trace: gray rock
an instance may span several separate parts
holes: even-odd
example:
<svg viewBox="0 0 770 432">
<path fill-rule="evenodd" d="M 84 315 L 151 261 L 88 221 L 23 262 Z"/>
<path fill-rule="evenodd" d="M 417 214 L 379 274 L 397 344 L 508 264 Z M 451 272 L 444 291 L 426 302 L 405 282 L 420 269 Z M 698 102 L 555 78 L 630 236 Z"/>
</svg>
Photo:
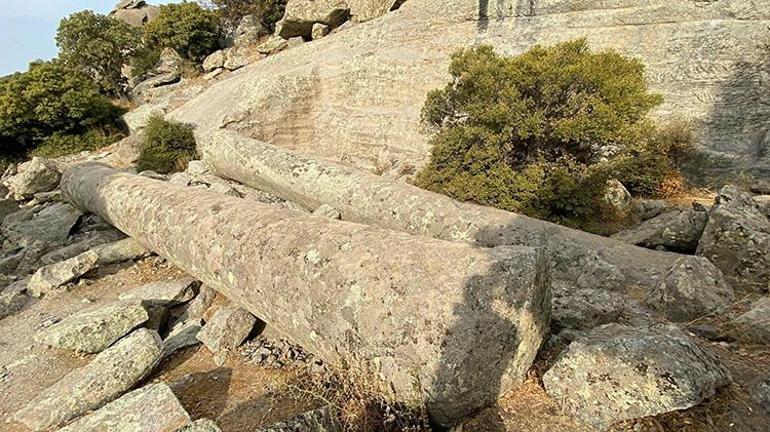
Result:
<svg viewBox="0 0 770 432">
<path fill-rule="evenodd" d="M 728 284 L 721 272 L 709 261 L 701 256 L 696 259 L 680 259 L 647 296 L 645 300 L 647 305 L 662 312 L 673 321 L 688 321 L 728 307 L 735 301 L 735 295 L 732 287 Z"/>
<path fill-rule="evenodd" d="M 323 217 L 328 217 L 326 218 L 337 220 L 341 219 L 341 213 L 336 209 L 330 205 L 324 204 L 314 210 L 312 214 Z"/>
<path fill-rule="evenodd" d="M 760 208 L 767 217 L 770 218 L 770 195 L 761 195 L 757 196 L 754 196 L 753 199 L 760 207 Z"/>
<path fill-rule="evenodd" d="M 165 328 L 169 315 L 169 311 L 165 306 L 154 304 L 145 303 L 143 306 L 147 313 L 148 317 L 147 321 L 144 326 L 146 328 L 157 331 L 160 335 Z"/>
<path fill-rule="evenodd" d="M 184 348 L 200 344 L 202 342 L 197 337 L 203 326 L 203 321 L 200 319 L 193 319 L 182 323 L 178 323 L 171 331 L 163 342 L 163 359 L 171 355 L 177 351 Z"/>
<path fill-rule="evenodd" d="M 287 48 L 288 44 L 287 40 L 279 36 L 271 36 L 267 41 L 261 44 L 257 47 L 257 51 L 262 54 L 269 55 L 274 54 Z"/>
<path fill-rule="evenodd" d="M 709 214 L 709 220 L 705 228 L 696 252 L 707 258 L 716 265 L 736 288 L 761 292 L 770 290 L 770 222 L 750 196 L 739 191 L 736 187 L 728 185 L 721 190 Z"/>
<path fill-rule="evenodd" d="M 208 56 L 204 59 L 202 67 L 205 72 L 209 72 L 219 68 L 223 68 L 226 57 L 223 50 L 218 50 Z"/>
<path fill-rule="evenodd" d="M 155 366 L 161 357 L 162 351 L 160 338 L 155 332 L 145 329 L 138 329 L 106 350 L 100 353 L 87 365 L 71 372 L 41 393 L 15 414 L 14 419 L 19 422 L 36 431 L 59 426 L 89 411 L 98 409 L 118 397 L 146 376 Z"/>
<path fill-rule="evenodd" d="M 187 186 L 194 181 L 190 174 L 182 172 L 172 174 L 168 181 L 173 184 L 177 184 Z"/>
<path fill-rule="evenodd" d="M 750 310 L 736 318 L 733 322 L 733 326 L 738 336 L 753 343 L 770 345 L 770 297 L 767 296 L 754 302 L 751 306 Z"/>
<path fill-rule="evenodd" d="M 27 280 L 22 280 L 13 283 L 3 289 L 0 293 L 0 319 L 7 317 L 19 311 L 29 302 L 29 298 L 26 294 Z"/>
<path fill-rule="evenodd" d="M 250 51 L 247 47 L 235 46 L 224 50 L 225 54 L 225 60 L 223 66 L 226 69 L 231 71 L 239 69 L 249 64 L 250 62 Z"/>
<path fill-rule="evenodd" d="M 276 34 L 287 39 L 294 37 L 302 37 L 307 39 L 311 38 L 313 24 L 320 23 L 326 25 L 332 28 L 336 28 L 347 20 L 350 15 L 350 6 L 346 0 L 321 0 L 313 1 L 291 0 L 287 2 L 285 13 L 281 21 L 281 26 L 276 29 Z"/>
<path fill-rule="evenodd" d="M 210 168 L 207 162 L 202 160 L 194 160 L 188 162 L 187 169 L 184 171 L 192 177 L 196 177 L 205 175 L 210 174 Z"/>
<path fill-rule="evenodd" d="M 296 432 L 300 431 L 305 432 L 340 432 L 343 430 L 341 425 L 337 419 L 337 410 L 329 405 L 315 410 L 306 412 L 289 420 L 276 423 L 256 430 L 258 432 Z"/>
<path fill-rule="evenodd" d="M 6 216 L 13 213 L 17 212 L 20 208 L 18 204 L 15 200 L 11 199 L 3 198 L 4 195 L 0 194 L 0 223 L 2 223 Z"/>
<path fill-rule="evenodd" d="M 60 248 L 46 254 L 39 259 L 39 264 L 44 266 L 49 265 L 72 258 L 91 249 L 107 243 L 114 242 L 124 238 L 126 235 L 116 230 L 110 230 L 108 231 L 98 231 L 91 234 L 79 242 Z M 99 264 L 105 264 L 101 262 Z"/>
<path fill-rule="evenodd" d="M 597 252 L 589 254 L 580 265 L 581 271 L 576 281 L 579 288 L 584 289 L 618 290 L 626 285 L 626 275 L 620 268 L 606 261 L 602 255 Z"/>
<path fill-rule="evenodd" d="M 62 195 L 60 190 L 56 190 L 48 192 L 42 192 L 34 194 L 32 202 L 36 204 L 42 204 L 50 202 L 59 202 L 63 201 Z"/>
<path fill-rule="evenodd" d="M 330 30 L 329 26 L 321 23 L 314 23 L 312 27 L 311 34 L 312 40 L 316 40 L 320 39 L 329 34 Z"/>
<path fill-rule="evenodd" d="M 44 158 L 35 157 L 30 161 L 26 162 L 19 165 L 17 174 L 5 180 L 4 184 L 17 200 L 22 200 L 40 192 L 47 192 L 52 190 L 58 186 L 61 175 L 54 163 Z"/>
<path fill-rule="evenodd" d="M 190 417 L 169 387 L 164 383 L 155 383 L 143 387 L 126 394 L 118 399 L 62 429 L 58 432 L 175 432 L 190 422 Z"/>
<path fill-rule="evenodd" d="M 165 181 L 168 179 L 165 175 L 154 172 L 156 171 L 149 170 L 145 170 L 143 171 L 138 173 L 138 175 L 150 178 L 157 180 Z"/>
<path fill-rule="evenodd" d="M 178 432 L 221 432 L 220 428 L 218 427 L 216 423 L 210 420 L 206 419 L 200 419 L 183 428 Z"/>
<path fill-rule="evenodd" d="M 233 42 L 235 46 L 246 46 L 254 44 L 259 41 L 260 37 L 268 35 L 268 31 L 254 15 L 246 15 L 241 20 L 235 31 Z"/>
<path fill-rule="evenodd" d="M 636 199 L 632 205 L 632 214 L 639 220 L 643 222 L 670 211 L 679 210 L 676 206 L 665 200 L 643 199 Z"/>
<path fill-rule="evenodd" d="M 17 267 L 25 255 L 25 249 L 13 249 L 9 251 L 0 260 L 0 274 L 9 274 L 13 272 Z"/>
<path fill-rule="evenodd" d="M 2 233 L 8 242 L 22 246 L 27 246 L 36 241 L 52 244 L 60 244 L 66 241 L 74 228 L 83 215 L 81 211 L 68 204 L 62 203 L 55 203 L 46 205 L 39 209 L 21 212 L 7 216 L 2 226 Z"/>
<path fill-rule="evenodd" d="M 766 415 L 770 415 L 770 376 L 766 376 L 759 379 L 750 386 L 749 393 L 754 401 L 762 408 Z"/>
<path fill-rule="evenodd" d="M 197 281 L 191 278 L 177 280 L 153 282 L 143 285 L 123 293 L 118 297 L 122 300 L 138 300 L 144 303 L 168 307 L 179 305 L 187 302 L 191 300 L 195 297 L 195 288 Z"/>
<path fill-rule="evenodd" d="M 632 244 L 652 249 L 662 249 L 681 253 L 694 254 L 701 236 L 708 220 L 708 214 L 701 206 L 691 209 L 667 212 L 648 220 L 637 226 L 613 235 L 612 238 Z"/>
<path fill-rule="evenodd" d="M 117 302 L 109 305 L 96 307 L 70 316 L 39 333 L 36 338 L 38 342 L 53 347 L 87 353 L 98 353 L 106 349 L 135 328 L 147 321 L 149 317 L 143 306 L 138 303 Z"/>
<path fill-rule="evenodd" d="M 618 213 L 621 214 L 629 210 L 632 202 L 632 197 L 631 195 L 622 183 L 615 179 L 610 179 L 608 182 L 608 186 L 605 195 L 604 200 L 608 206 Z"/>
<path fill-rule="evenodd" d="M 198 334 L 198 338 L 215 356 L 217 363 L 222 364 L 228 352 L 240 346 L 252 330 L 257 322 L 257 319 L 249 312 L 239 308 L 235 308 L 225 307 L 218 310 L 210 321 L 206 323 L 202 330 Z"/>
<path fill-rule="evenodd" d="M 136 260 L 146 256 L 150 255 L 151 251 L 132 238 L 126 238 L 113 242 L 100 245 L 93 248 L 92 252 L 96 254 L 98 258 L 98 265 L 104 265 L 118 263 L 120 262 Z"/>
<path fill-rule="evenodd" d="M 191 320 L 200 319 L 204 317 L 204 314 L 212 304 L 216 296 L 216 291 L 206 285 L 203 285 L 199 288 L 197 296 L 187 304 L 183 313 L 174 325 Z"/>
<path fill-rule="evenodd" d="M 717 358 L 697 345 L 674 325 L 649 328 L 637 328 L 614 324 L 608 324 L 597 328 L 572 343 L 543 377 L 546 392 L 561 405 L 564 410 L 596 428 L 604 430 L 616 422 L 691 408 L 715 394 L 716 390 L 730 382 L 730 375 Z"/>
<path fill-rule="evenodd" d="M 31 278 L 28 287 L 30 295 L 37 297 L 50 293 L 60 287 L 74 280 L 96 268 L 98 260 L 98 256 L 91 250 L 70 259 L 40 268 Z"/>
<path fill-rule="evenodd" d="M 551 329 L 557 332 L 563 329 L 587 330 L 603 324 L 618 322 L 625 312 L 630 308 L 624 296 L 618 293 L 610 291 L 584 288 L 575 290 L 564 290 L 560 294 L 554 293 Z"/>
</svg>

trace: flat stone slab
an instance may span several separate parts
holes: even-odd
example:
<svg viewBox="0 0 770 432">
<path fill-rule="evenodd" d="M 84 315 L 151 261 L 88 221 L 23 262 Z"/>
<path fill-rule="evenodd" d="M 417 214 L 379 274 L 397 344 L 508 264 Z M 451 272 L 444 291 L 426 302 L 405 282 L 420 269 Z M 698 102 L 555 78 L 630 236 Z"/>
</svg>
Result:
<svg viewBox="0 0 770 432">
<path fill-rule="evenodd" d="M 40 268 L 32 277 L 29 282 L 28 291 L 32 296 L 37 297 L 47 294 L 96 268 L 98 260 L 98 256 L 91 251 L 89 251 L 64 261 Z"/>
<path fill-rule="evenodd" d="M 149 316 L 144 307 L 137 302 L 132 303 L 120 302 L 77 313 L 46 329 L 37 336 L 37 341 L 56 348 L 65 349 L 88 353 L 97 353 L 103 351 L 132 330 L 148 320 Z"/>
<path fill-rule="evenodd" d="M 195 297 L 194 285 L 196 284 L 196 280 L 190 278 L 171 281 L 152 282 L 133 289 L 124 293 L 118 297 L 122 300 L 138 300 L 150 304 L 169 307 L 179 305 L 187 302 L 191 300 Z"/>
<path fill-rule="evenodd" d="M 87 365 L 71 372 L 53 385 L 41 393 L 15 414 L 14 419 L 35 431 L 60 426 L 89 411 L 98 409 L 121 395 L 146 376 L 155 366 L 160 359 L 162 352 L 161 341 L 156 332 L 145 329 L 138 329 L 111 347 L 101 352 Z"/>
<path fill-rule="evenodd" d="M 148 385 L 125 395 L 62 429 L 58 432 L 175 432 L 190 422 L 190 417 L 169 387 L 162 383 Z"/>
<path fill-rule="evenodd" d="M 97 246 L 91 250 L 98 255 L 98 264 L 104 265 L 127 261 L 137 260 L 150 254 L 152 252 L 135 240 L 130 238 L 120 240 Z"/>
<path fill-rule="evenodd" d="M 716 390 L 730 382 L 729 373 L 716 357 L 693 342 L 684 332 L 674 325 L 651 327 L 631 327 L 618 324 L 608 324 L 594 329 L 585 336 L 574 341 L 542 378 L 546 391 L 564 410 L 597 429 L 605 430 L 617 422 L 691 408 L 715 394 Z"/>
<path fill-rule="evenodd" d="M 179 350 L 187 347 L 196 345 L 201 343 L 197 336 L 203 327 L 203 321 L 199 319 L 177 324 L 163 341 L 163 358 L 167 357 Z"/>
<path fill-rule="evenodd" d="M 198 339 L 213 353 L 217 356 L 217 362 L 221 364 L 228 352 L 238 347 L 244 341 L 256 324 L 257 320 L 253 315 L 244 309 L 225 307 L 218 310 L 213 317 L 203 328 L 198 334 Z"/>
<path fill-rule="evenodd" d="M 49 244 L 57 244 L 65 242 L 69 236 L 72 229 L 78 222 L 82 216 L 82 212 L 67 203 L 54 203 L 46 205 L 38 211 L 25 211 L 17 212 L 20 219 L 16 219 L 15 214 L 7 216 L 2 226 L 2 233 L 10 243 L 26 246 L 37 240 Z"/>
</svg>

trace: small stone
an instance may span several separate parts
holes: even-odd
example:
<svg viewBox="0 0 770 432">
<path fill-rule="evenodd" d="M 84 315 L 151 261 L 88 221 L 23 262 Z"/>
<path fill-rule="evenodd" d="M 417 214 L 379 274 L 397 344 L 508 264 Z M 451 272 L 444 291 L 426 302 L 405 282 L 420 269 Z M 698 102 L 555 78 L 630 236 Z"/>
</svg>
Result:
<svg viewBox="0 0 770 432">
<path fill-rule="evenodd" d="M 28 289 L 29 294 L 35 297 L 40 297 L 57 289 L 96 268 L 98 257 L 94 252 L 89 251 L 67 260 L 54 264 L 40 268 L 32 277 L 29 282 Z"/>
<path fill-rule="evenodd" d="M 615 211 L 621 214 L 630 209 L 632 199 L 631 195 L 622 183 L 615 179 L 610 179 L 609 181 L 604 199 L 607 205 L 608 205 Z"/>
<path fill-rule="evenodd" d="M 674 325 L 638 328 L 614 324 L 608 324 L 591 330 L 587 335 L 573 342 L 543 377 L 546 392 L 561 405 L 564 410 L 600 430 L 605 430 L 617 422 L 691 408 L 716 393 L 717 389 L 730 383 L 729 373 L 716 357 L 696 344 L 683 332 Z"/>
<path fill-rule="evenodd" d="M 8 189 L 18 200 L 22 200 L 35 194 L 41 192 L 47 192 L 52 190 L 58 186 L 61 175 L 54 165 L 54 163 L 47 159 L 35 157 L 30 161 L 26 162 L 19 165 L 17 174 L 5 180 L 4 183 Z"/>
<path fill-rule="evenodd" d="M 320 23 L 315 23 L 312 27 L 311 34 L 312 40 L 316 40 L 320 39 L 329 34 L 330 30 L 330 26 Z"/>
<path fill-rule="evenodd" d="M 160 360 L 162 352 L 160 337 L 155 332 L 145 329 L 138 329 L 111 347 L 101 352 L 87 365 L 71 372 L 41 393 L 15 414 L 15 420 L 36 431 L 60 426 L 89 411 L 98 409 L 119 396 L 132 387 L 149 373 Z"/>
<path fill-rule="evenodd" d="M 323 204 L 317 208 L 313 211 L 313 215 L 324 217 L 335 220 L 341 220 L 341 213 L 335 208 L 327 204 Z"/>
<path fill-rule="evenodd" d="M 209 72 L 224 66 L 225 59 L 225 55 L 223 50 L 218 50 L 206 57 L 203 62 L 202 67 L 205 72 Z"/>
<path fill-rule="evenodd" d="M 126 292 L 118 296 L 122 300 L 139 300 L 146 304 L 168 307 L 179 305 L 187 302 L 193 299 L 195 295 L 194 286 L 198 283 L 193 278 L 177 280 L 154 282 L 143 285 Z"/>
<path fill-rule="evenodd" d="M 216 423 L 210 420 L 206 419 L 200 419 L 183 428 L 178 432 L 221 432 L 221 430 Z"/>
<path fill-rule="evenodd" d="M 274 54 L 288 47 L 288 41 L 280 36 L 271 36 L 268 40 L 257 47 L 257 51 L 262 54 L 271 55 L 269 54 Z"/>
<path fill-rule="evenodd" d="M 733 320 L 732 324 L 737 335 L 743 339 L 753 343 L 770 345 L 770 297 L 764 297 L 754 302 L 751 306 L 750 310 Z"/>
<path fill-rule="evenodd" d="M 168 181 L 170 183 L 177 184 L 185 186 L 189 186 L 192 181 L 193 181 L 192 177 L 188 174 L 183 172 L 179 172 L 171 175 Z"/>
<path fill-rule="evenodd" d="M 187 347 L 196 345 L 202 343 L 197 337 L 203 326 L 203 321 L 199 319 L 177 324 L 171 331 L 168 336 L 163 342 L 163 358 L 167 357 L 179 350 Z"/>
<path fill-rule="evenodd" d="M 201 319 L 203 318 L 206 311 L 212 304 L 216 296 L 216 291 L 206 285 L 202 285 L 199 289 L 198 293 L 195 298 L 188 303 L 185 307 L 185 310 L 174 325 L 190 320 Z"/>
<path fill-rule="evenodd" d="M 201 160 L 194 160 L 189 162 L 187 168 L 185 172 L 194 177 L 210 174 L 210 166 L 207 161 Z"/>
<path fill-rule="evenodd" d="M 130 431 L 143 432 L 175 432 L 190 422 L 190 417 L 170 388 L 164 383 L 157 383 L 148 385 L 125 395 L 62 429 L 58 432 L 126 432 Z"/>
<path fill-rule="evenodd" d="M 225 307 L 218 310 L 213 317 L 203 328 L 198 335 L 198 339 L 215 355 L 219 363 L 228 352 L 238 347 L 246 338 L 250 333 L 258 321 L 251 313 L 239 308 L 235 308 Z"/>
<path fill-rule="evenodd" d="M 231 71 L 236 70 L 245 66 L 249 64 L 250 61 L 249 56 L 250 52 L 248 48 L 236 46 L 225 49 L 225 61 L 223 65 L 224 68 Z"/>
<path fill-rule="evenodd" d="M 144 308 L 138 303 L 125 303 L 121 302 L 99 307 L 72 315 L 45 330 L 36 337 L 37 341 L 52 347 L 88 353 L 99 353 L 113 344 L 132 330 L 148 320 L 148 315 Z"/>
</svg>

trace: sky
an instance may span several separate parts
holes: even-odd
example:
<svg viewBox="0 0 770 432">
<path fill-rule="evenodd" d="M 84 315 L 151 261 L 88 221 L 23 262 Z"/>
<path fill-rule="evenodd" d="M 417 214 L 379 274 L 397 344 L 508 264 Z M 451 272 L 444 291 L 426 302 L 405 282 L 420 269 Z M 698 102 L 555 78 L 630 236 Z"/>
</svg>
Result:
<svg viewBox="0 0 770 432">
<path fill-rule="evenodd" d="M 56 56 L 55 34 L 60 20 L 73 12 L 88 9 L 107 14 L 120 0 L 0 0 L 0 76 L 27 69 L 29 62 L 38 59 L 49 59 Z M 161 3 L 180 2 L 181 0 L 148 1 L 148 3 Z"/>
</svg>

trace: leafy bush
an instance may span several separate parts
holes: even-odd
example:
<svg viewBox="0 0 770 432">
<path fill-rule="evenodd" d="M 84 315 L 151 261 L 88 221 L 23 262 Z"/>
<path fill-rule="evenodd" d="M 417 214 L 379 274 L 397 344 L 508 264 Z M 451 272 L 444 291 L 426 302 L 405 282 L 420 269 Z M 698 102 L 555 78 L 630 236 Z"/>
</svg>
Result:
<svg viewBox="0 0 770 432">
<path fill-rule="evenodd" d="M 141 33 L 120 20 L 86 10 L 71 15 L 60 22 L 56 37 L 56 42 L 59 49 L 59 58 L 68 65 L 83 72 L 98 84 L 101 91 L 106 94 L 117 95 L 124 92 L 127 82 L 122 73 L 122 66 L 128 63 L 130 58 L 137 47 L 141 46 Z"/>
<path fill-rule="evenodd" d="M 161 5 L 158 16 L 145 26 L 145 41 L 151 46 L 162 48 L 169 47 L 174 49 L 182 56 L 190 60 L 200 62 L 209 54 L 219 49 L 219 43 L 221 35 L 221 30 L 218 16 L 215 12 L 204 9 L 196 3 L 183 2 L 185 3 Z"/>
<path fill-rule="evenodd" d="M 110 133 L 98 129 L 94 129 L 80 134 L 69 134 L 55 133 L 30 152 L 30 155 L 48 158 L 54 158 L 79 153 L 85 151 L 93 151 L 112 144 L 122 138 L 122 134 L 116 132 Z"/>
<path fill-rule="evenodd" d="M 209 0 L 202 3 L 215 9 L 220 16 L 227 22 L 234 26 L 239 22 L 241 18 L 247 15 L 254 15 L 268 29 L 272 32 L 275 27 L 275 23 L 283 17 L 287 0 Z"/>
<path fill-rule="evenodd" d="M 2 145 L 0 152 L 4 155 L 22 153 L 32 149 L 56 133 L 63 134 L 79 134 L 92 129 L 118 130 L 122 123 L 120 117 L 124 111 L 110 102 L 106 97 L 100 94 L 97 86 L 87 76 L 57 61 L 32 63 L 28 72 L 16 74 L 0 82 L 0 141 Z"/>
<path fill-rule="evenodd" d="M 149 120 L 144 132 L 144 142 L 137 163 L 137 171 L 151 170 L 161 174 L 185 170 L 188 162 L 196 158 L 196 144 L 192 128 L 188 125 L 173 121 L 167 121 L 157 115 Z"/>
<path fill-rule="evenodd" d="M 154 69 L 160 59 L 161 54 L 161 50 L 156 47 L 150 46 L 143 46 L 135 52 L 130 61 L 131 71 L 132 77 L 141 77 Z"/>
<path fill-rule="evenodd" d="M 633 157 L 624 157 L 636 152 L 652 156 L 652 150 L 668 144 L 673 153 L 676 146 L 674 140 L 666 141 L 647 117 L 648 113 L 662 102 L 661 96 L 649 92 L 642 63 L 611 51 L 593 52 L 583 39 L 548 47 L 538 46 L 516 57 L 499 57 L 489 45 L 459 51 L 453 55 L 450 67 L 451 81 L 446 87 L 429 93 L 422 115 L 423 124 L 433 132 L 431 161 L 416 177 L 416 185 L 466 201 L 470 201 L 560 222 L 577 221 L 604 215 L 602 204 L 608 179 L 615 172 L 626 174 L 629 179 L 635 167 Z M 614 163 L 622 159 L 627 166 L 616 170 Z"/>
</svg>

